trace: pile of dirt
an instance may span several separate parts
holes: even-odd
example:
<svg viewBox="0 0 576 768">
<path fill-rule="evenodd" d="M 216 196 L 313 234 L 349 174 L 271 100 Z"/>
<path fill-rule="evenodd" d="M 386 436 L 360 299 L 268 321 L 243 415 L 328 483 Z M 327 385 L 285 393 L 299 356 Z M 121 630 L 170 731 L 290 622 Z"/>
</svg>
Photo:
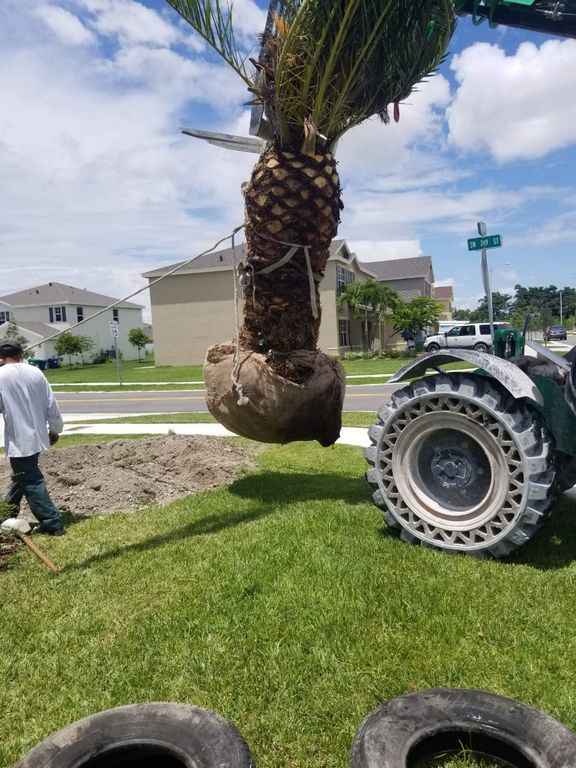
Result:
<svg viewBox="0 0 576 768">
<path fill-rule="evenodd" d="M 252 466 L 257 448 L 230 441 L 201 437 L 172 436 L 165 437 L 115 441 L 101 444 L 87 444 L 50 451 L 42 456 L 41 465 L 52 498 L 62 511 L 76 517 L 104 516 L 119 512 L 132 512 L 149 505 L 168 503 L 196 492 L 228 484 L 243 470 Z M 8 462 L 0 464 L 0 486 L 6 486 L 10 477 Z"/>
</svg>

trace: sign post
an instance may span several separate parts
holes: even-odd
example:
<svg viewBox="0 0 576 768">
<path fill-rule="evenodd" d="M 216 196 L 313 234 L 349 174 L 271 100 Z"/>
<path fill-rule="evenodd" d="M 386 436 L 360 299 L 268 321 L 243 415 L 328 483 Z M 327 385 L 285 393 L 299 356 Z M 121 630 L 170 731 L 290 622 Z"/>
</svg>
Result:
<svg viewBox="0 0 576 768">
<path fill-rule="evenodd" d="M 487 235 L 487 226 L 485 222 L 478 222 L 477 226 L 480 237 L 474 238 L 468 240 L 468 250 L 471 251 L 481 250 L 481 265 L 483 281 L 487 302 L 489 318 L 492 350 L 494 351 L 494 318 L 492 289 L 486 249 L 502 247 L 502 239 L 501 235 Z"/>
<path fill-rule="evenodd" d="M 123 382 L 122 373 L 122 367 L 121 363 L 119 350 L 118 346 L 119 330 L 119 324 L 117 320 L 112 320 L 109 324 L 114 346 L 116 367 L 119 384 L 122 386 Z"/>
</svg>

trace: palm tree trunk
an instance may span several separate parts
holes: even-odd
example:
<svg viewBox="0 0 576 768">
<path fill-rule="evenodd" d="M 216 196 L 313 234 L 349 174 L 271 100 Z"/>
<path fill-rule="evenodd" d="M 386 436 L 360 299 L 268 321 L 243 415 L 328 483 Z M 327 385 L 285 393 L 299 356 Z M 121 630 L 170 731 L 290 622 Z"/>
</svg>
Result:
<svg viewBox="0 0 576 768">
<path fill-rule="evenodd" d="M 328 153 L 311 155 L 286 151 L 270 146 L 260 158 L 245 189 L 247 259 L 243 266 L 244 284 L 243 324 L 239 335 L 240 365 L 235 358 L 236 349 L 220 344 L 209 350 L 205 372 L 208 407 L 216 418 L 234 431 L 267 442 L 318 439 L 324 446 L 333 443 L 339 435 L 344 388 L 344 374 L 338 363 L 317 350 L 320 322 L 320 304 L 319 285 L 324 275 L 331 242 L 337 231 L 342 206 L 340 186 L 334 157 Z M 298 246 L 289 261 L 277 266 L 293 246 Z M 238 380 L 230 387 L 230 377 Z"/>
<path fill-rule="evenodd" d="M 264 274 L 260 272 L 280 261 L 290 248 L 286 243 L 308 247 L 314 281 L 315 305 L 320 307 L 318 286 L 324 275 L 331 242 L 336 234 L 340 217 L 340 185 L 334 158 L 331 154 L 306 155 L 299 153 L 281 151 L 271 147 L 262 155 L 245 190 L 247 258 L 248 276 L 253 282 L 245 296 L 244 321 L 240 339 L 243 348 L 266 353 L 270 351 L 284 353 L 302 349 L 316 350 L 320 325 L 320 313 L 314 318 L 310 282 L 305 252 L 301 247 L 288 263 L 274 271 Z"/>
</svg>

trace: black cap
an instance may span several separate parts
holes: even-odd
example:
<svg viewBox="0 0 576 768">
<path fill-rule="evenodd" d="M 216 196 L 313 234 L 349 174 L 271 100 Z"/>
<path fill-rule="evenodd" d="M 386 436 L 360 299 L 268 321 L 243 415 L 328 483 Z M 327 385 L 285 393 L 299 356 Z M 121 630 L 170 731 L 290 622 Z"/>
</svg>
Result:
<svg viewBox="0 0 576 768">
<path fill-rule="evenodd" d="M 0 358 L 21 358 L 23 355 L 23 347 L 19 343 L 15 342 L 5 342 L 0 344 Z"/>
</svg>

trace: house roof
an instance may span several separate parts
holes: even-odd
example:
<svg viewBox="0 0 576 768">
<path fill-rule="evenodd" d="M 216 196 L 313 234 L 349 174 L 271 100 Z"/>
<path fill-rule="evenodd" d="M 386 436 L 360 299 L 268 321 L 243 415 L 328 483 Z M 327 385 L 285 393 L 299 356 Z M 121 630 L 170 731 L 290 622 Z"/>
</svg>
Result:
<svg viewBox="0 0 576 768">
<path fill-rule="evenodd" d="M 57 282 L 49 282 L 49 283 L 33 287 L 14 293 L 6 295 L 0 297 L 0 302 L 13 306 L 40 305 L 69 304 L 104 307 L 115 302 L 114 298 Z M 124 302 L 117 306 L 121 308 L 141 309 L 141 306 L 130 302 Z"/>
<path fill-rule="evenodd" d="M 183 268 L 181 274 L 197 271 L 207 271 L 219 269 L 232 269 L 234 265 L 234 255 L 238 264 L 246 257 L 246 247 L 243 242 L 237 246 L 235 255 L 232 248 L 221 250 L 204 256 L 200 256 L 193 260 L 187 267 Z M 339 239 L 332 242 L 330 246 L 330 259 L 335 259 L 343 250 L 348 252 L 350 261 L 356 260 L 360 268 L 370 276 L 374 276 L 371 270 L 371 265 L 359 262 L 354 254 L 350 252 L 344 239 Z M 160 277 L 184 262 L 173 264 L 161 267 L 143 274 L 144 278 L 153 278 Z"/>
<path fill-rule="evenodd" d="M 449 300 L 454 300 L 454 293 L 453 286 L 449 285 L 447 286 L 434 286 L 433 292 L 435 298 Z"/>
<path fill-rule="evenodd" d="M 375 274 L 379 281 L 387 281 L 418 278 L 430 278 L 431 272 L 433 276 L 432 258 L 427 256 L 392 259 L 380 261 L 360 262 L 362 268 L 367 269 Z"/>
<path fill-rule="evenodd" d="M 56 333 L 58 329 L 45 323 L 37 322 L 18 322 L 14 323 L 17 329 L 28 331 L 42 338 L 45 338 Z"/>
</svg>

